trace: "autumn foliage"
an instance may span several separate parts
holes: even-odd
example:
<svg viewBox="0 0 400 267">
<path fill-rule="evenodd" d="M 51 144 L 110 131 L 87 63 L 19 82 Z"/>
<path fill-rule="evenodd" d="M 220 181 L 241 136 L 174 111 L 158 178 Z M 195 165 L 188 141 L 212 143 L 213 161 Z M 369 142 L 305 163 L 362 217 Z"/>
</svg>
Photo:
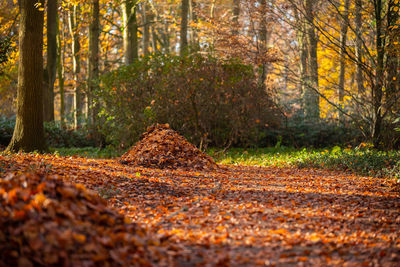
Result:
<svg viewBox="0 0 400 267">
<path fill-rule="evenodd" d="M 126 153 L 121 158 L 121 162 L 126 164 L 154 168 L 168 168 L 175 169 L 179 168 L 205 170 L 214 170 L 219 168 L 212 158 L 201 151 L 176 132 L 170 128 L 168 124 L 155 124 L 147 129 L 147 131 L 142 136 L 142 140 L 140 141 Z"/>
<path fill-rule="evenodd" d="M 0 180 L 0 266 L 46 266 L 50 265 L 65 266 L 97 266 L 133 265 L 148 266 L 158 261 L 158 253 L 162 253 L 155 247 L 161 243 L 144 230 L 107 206 L 106 201 L 80 184 L 71 184 L 63 182 L 61 178 L 31 173 L 23 173 L 19 175 L 11 173 Z"/>
<path fill-rule="evenodd" d="M 400 204 L 398 192 L 392 191 L 391 180 L 359 176 L 339 171 L 291 168 L 228 166 L 215 171 L 193 171 L 145 168 L 121 164 L 114 159 L 90 159 L 78 157 L 62 157 L 55 155 L 13 154 L 0 154 L 0 204 L 0 265 L 15 266 L 18 257 L 37 265 L 48 255 L 59 267 L 68 256 L 70 267 L 93 263 L 101 266 L 118 265 L 117 256 L 125 267 L 140 255 L 137 265 L 151 263 L 155 266 L 298 266 L 397 266 L 400 259 Z M 105 202 L 79 186 L 67 184 L 55 178 L 29 174 L 21 176 L 12 174 L 23 171 L 32 167 L 41 174 L 48 173 L 58 176 L 67 182 L 82 184 L 106 198 L 109 205 L 148 230 L 126 223 L 120 215 L 105 206 Z M 97 253 L 105 250 L 102 260 L 96 261 Z M 35 243 L 38 235 L 44 244 Z M 82 264 L 75 264 L 79 258 Z"/>
</svg>

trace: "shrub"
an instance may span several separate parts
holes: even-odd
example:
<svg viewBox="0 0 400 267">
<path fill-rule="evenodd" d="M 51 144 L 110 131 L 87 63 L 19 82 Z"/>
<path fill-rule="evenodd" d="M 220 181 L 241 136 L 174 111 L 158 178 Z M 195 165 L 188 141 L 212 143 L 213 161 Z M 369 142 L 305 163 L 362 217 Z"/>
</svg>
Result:
<svg viewBox="0 0 400 267">
<path fill-rule="evenodd" d="M 44 124 L 45 130 L 45 135 L 47 144 L 51 147 L 80 147 L 93 146 L 95 145 L 94 141 L 89 138 L 85 130 L 81 129 L 76 131 L 62 128 L 58 122 L 49 122 Z M 13 132 L 15 125 L 15 116 L 9 118 L 5 117 L 0 117 L 0 146 L 7 146 L 12 138 Z"/>
<path fill-rule="evenodd" d="M 57 148 L 60 147 L 84 147 L 95 146 L 95 143 L 93 139 L 89 137 L 87 131 L 84 129 L 73 130 L 71 129 L 65 129 L 61 127 L 60 123 L 56 122 L 45 122 L 45 133 L 46 139 L 48 146 Z"/>
<path fill-rule="evenodd" d="M 0 144 L 1 146 L 5 146 L 8 145 L 12 137 L 15 124 L 15 116 L 9 118 L 2 116 L 0 116 Z"/>
<path fill-rule="evenodd" d="M 245 145 L 257 143 L 263 125 L 276 123 L 277 116 L 269 96 L 265 90 L 257 84 L 253 68 L 236 60 L 223 60 L 198 54 L 194 54 L 181 57 L 177 56 L 157 54 L 147 57 L 105 75 L 102 79 L 101 88 L 97 93 L 98 99 L 103 107 L 100 114 L 103 119 L 102 131 L 114 144 L 131 145 L 148 126 L 153 123 L 169 123 L 171 127 L 187 137 L 192 143 L 207 145 L 224 146 L 228 144 Z"/>
<path fill-rule="evenodd" d="M 264 130 L 263 138 L 259 145 L 263 147 L 279 145 L 298 147 L 312 147 L 319 148 L 335 146 L 336 145 L 345 146 L 349 145 L 354 146 L 358 145 L 364 139 L 361 132 L 353 126 L 341 126 L 336 123 L 328 122 L 322 120 L 314 124 L 307 123 L 302 116 L 297 116 L 288 118 L 286 125 L 276 128 L 268 128 Z"/>
</svg>

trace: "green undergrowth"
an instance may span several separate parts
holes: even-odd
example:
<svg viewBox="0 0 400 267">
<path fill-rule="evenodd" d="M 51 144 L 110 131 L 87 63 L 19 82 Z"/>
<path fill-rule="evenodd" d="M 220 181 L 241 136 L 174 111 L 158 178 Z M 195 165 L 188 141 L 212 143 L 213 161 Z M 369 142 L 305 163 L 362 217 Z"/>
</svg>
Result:
<svg viewBox="0 0 400 267">
<path fill-rule="evenodd" d="M 241 148 L 233 148 L 223 152 L 217 149 L 210 149 L 206 152 L 213 157 L 219 164 L 225 164 L 255 166 L 263 166 L 313 168 L 323 168 L 335 170 L 344 170 L 363 175 L 394 178 L 400 183 L 400 151 L 379 151 L 371 149 L 367 144 L 362 144 L 356 148 L 341 148 L 337 146 L 332 148 L 318 149 L 309 148 L 297 149 L 288 147 L 254 148 L 245 149 Z M 113 158 L 121 156 L 123 152 L 119 152 L 110 147 L 102 149 L 90 147 L 84 148 L 55 148 L 51 149 L 52 153 L 62 156 L 80 156 L 90 158 Z"/>
<path fill-rule="evenodd" d="M 325 168 L 335 170 L 344 170 L 363 175 L 378 177 L 386 177 L 393 178 L 400 182 L 400 151 L 381 151 L 373 150 L 365 144 L 361 144 L 358 148 L 341 148 L 337 146 L 332 148 L 320 149 L 314 149 L 310 148 L 298 149 L 282 147 L 278 148 L 239 149 L 235 148 L 229 150 L 224 153 L 220 153 L 216 150 L 210 150 L 209 154 L 215 158 L 219 164 L 231 164 L 253 166 L 299 167 L 302 168 Z"/>
</svg>

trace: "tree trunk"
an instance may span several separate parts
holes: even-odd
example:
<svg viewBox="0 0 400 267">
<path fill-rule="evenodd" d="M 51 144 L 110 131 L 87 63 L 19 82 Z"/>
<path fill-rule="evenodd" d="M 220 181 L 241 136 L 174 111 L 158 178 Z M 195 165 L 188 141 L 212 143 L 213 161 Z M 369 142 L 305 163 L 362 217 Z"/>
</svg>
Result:
<svg viewBox="0 0 400 267">
<path fill-rule="evenodd" d="M 65 52 L 62 45 L 63 36 L 62 36 L 64 33 L 62 25 L 59 25 L 57 29 L 57 73 L 59 86 L 60 100 L 60 116 L 61 128 L 65 128 L 66 124 L 65 123 L 65 100 L 64 79 L 64 52 Z M 58 25 L 60 23 L 59 16 L 57 16 Z"/>
<path fill-rule="evenodd" d="M 304 106 L 305 110 L 305 117 L 306 121 L 313 123 L 318 122 L 320 113 L 319 110 L 319 96 L 317 92 L 319 87 L 318 74 L 318 66 L 317 51 L 318 41 L 316 36 L 315 31 L 313 8 L 317 5 L 317 0 L 305 0 L 306 28 L 306 35 L 308 46 L 308 65 L 307 82 L 305 90 L 304 98 L 305 104 Z"/>
<path fill-rule="evenodd" d="M 122 4 L 123 24 L 123 39 L 124 61 L 126 65 L 131 64 L 134 60 L 138 58 L 138 40 L 137 33 L 138 29 L 136 11 L 136 0 L 123 0 Z"/>
<path fill-rule="evenodd" d="M 72 61 L 73 67 L 72 65 L 73 78 L 74 84 L 73 82 L 74 89 L 73 87 L 74 95 L 74 127 L 75 129 L 79 128 L 81 124 L 82 114 L 82 98 L 80 90 L 79 80 L 80 68 L 80 42 L 78 28 L 78 24 L 77 20 L 79 11 L 79 5 L 75 5 L 70 7 L 69 14 L 69 28 L 70 34 L 72 38 Z"/>
<path fill-rule="evenodd" d="M 355 31 L 356 39 L 355 54 L 357 62 L 356 63 L 356 77 L 358 92 L 359 94 L 363 94 L 365 90 L 363 82 L 364 82 L 363 78 L 362 63 L 362 12 L 361 14 L 362 8 L 362 0 L 356 0 L 355 7 Z"/>
<path fill-rule="evenodd" d="M 58 7 L 57 0 L 52 0 L 47 2 L 47 59 L 44 78 L 48 78 L 44 83 L 44 121 L 54 121 L 54 84 L 56 76 L 57 56 L 57 33 L 58 23 L 57 19 Z"/>
<path fill-rule="evenodd" d="M 167 20 L 165 18 L 164 23 L 164 28 L 162 30 L 162 35 L 163 43 L 164 53 L 169 54 L 171 52 L 170 35 L 169 25 Z"/>
<path fill-rule="evenodd" d="M 97 110 L 97 106 L 94 100 L 93 95 L 98 85 L 99 71 L 99 38 L 100 34 L 99 7 L 99 0 L 92 0 L 91 5 L 90 25 L 89 30 L 89 47 L 88 70 L 88 116 L 88 122 L 93 128 L 96 124 Z"/>
<path fill-rule="evenodd" d="M 151 42 L 152 50 L 153 52 L 157 52 L 159 51 L 159 47 L 157 45 L 158 35 L 157 37 L 156 28 L 154 24 L 153 25 L 152 24 L 150 28 L 151 36 Z M 151 21 L 155 20 L 154 19 L 154 15 L 151 16 Z"/>
<path fill-rule="evenodd" d="M 190 21 L 193 21 L 193 23 L 197 23 L 198 22 L 197 9 L 197 4 L 195 0 L 190 0 Z M 191 45 L 192 47 L 196 47 L 197 50 L 199 46 L 198 35 L 197 27 L 191 27 L 191 39 L 190 37 Z"/>
<path fill-rule="evenodd" d="M 232 19 L 233 25 L 233 29 L 232 34 L 234 35 L 238 35 L 239 33 L 239 25 L 240 7 L 240 0 L 233 0 L 233 4 L 232 13 L 233 15 Z"/>
<path fill-rule="evenodd" d="M 150 17 L 148 13 L 149 12 L 148 7 L 148 5 L 146 1 L 145 0 L 142 4 L 142 10 L 141 8 L 142 14 L 142 21 L 144 26 L 143 29 L 143 40 L 142 38 L 143 44 L 143 53 L 144 55 L 148 55 L 149 54 L 150 38 L 150 21 L 149 19 Z"/>
<path fill-rule="evenodd" d="M 215 11 L 216 0 L 212 0 L 210 10 L 210 19 L 211 23 L 214 23 Z M 215 32 L 213 28 L 212 27 L 211 33 L 210 44 L 212 51 L 211 49 L 211 53 L 213 53 L 215 45 Z"/>
<path fill-rule="evenodd" d="M 349 14 L 349 6 L 350 0 L 345 0 L 344 5 L 344 10 L 342 16 L 338 19 L 342 19 L 340 33 L 340 71 L 339 75 L 338 94 L 338 104 L 339 108 L 344 109 L 345 84 L 345 80 L 346 58 L 346 50 L 347 34 L 349 22 L 348 18 Z M 338 111 L 339 123 L 344 126 L 344 119 L 345 121 L 344 115 L 341 111 Z"/>
<path fill-rule="evenodd" d="M 386 30 L 389 36 L 387 38 L 386 69 L 387 67 L 386 80 L 387 81 L 386 88 L 386 98 L 389 105 L 393 105 L 396 100 L 396 94 L 398 94 L 400 80 L 399 75 L 400 68 L 399 64 L 400 62 L 399 51 L 396 47 L 395 42 L 396 42 L 399 31 L 396 26 L 400 18 L 400 15 L 397 9 L 396 13 L 395 9 L 400 7 L 400 2 L 396 3 L 392 0 L 393 1 L 389 1 L 387 9 L 387 16 Z"/>
<path fill-rule="evenodd" d="M 379 148 L 381 139 L 382 117 L 382 103 L 383 91 L 384 71 L 384 67 L 385 45 L 382 26 L 383 24 L 382 12 L 383 8 L 382 0 L 374 0 L 375 13 L 376 25 L 376 52 L 377 50 L 376 60 L 375 83 L 372 89 L 373 114 L 372 137 L 374 147 Z"/>
<path fill-rule="evenodd" d="M 293 5 L 293 9 L 296 21 L 296 25 L 297 31 L 296 35 L 298 43 L 299 51 L 300 64 L 299 65 L 300 78 L 299 83 L 300 87 L 299 90 L 303 100 L 305 99 L 306 85 L 308 83 L 306 79 L 307 79 L 308 66 L 307 65 L 307 57 L 308 53 L 306 35 L 305 33 L 306 29 L 305 24 L 306 22 L 304 16 L 300 13 L 295 5 Z M 304 105 L 306 101 L 303 101 L 303 110 L 305 109 Z"/>
<path fill-rule="evenodd" d="M 188 35 L 188 22 L 189 4 L 189 0 L 182 0 L 181 11 L 181 19 L 180 38 L 180 54 L 181 56 L 184 55 L 187 50 L 188 44 L 187 33 Z"/>
<path fill-rule="evenodd" d="M 17 102 L 17 109 L 16 124 L 10 144 L 8 146 L 7 151 L 17 151 L 21 150 L 26 152 L 39 151 L 45 151 L 46 147 L 44 134 L 43 119 L 43 58 L 42 54 L 43 50 L 43 32 L 44 16 L 42 11 L 35 7 L 36 1 L 24 0 L 20 0 L 20 17 L 19 40 L 19 54 L 18 77 Z"/>
<path fill-rule="evenodd" d="M 259 48 L 260 68 L 259 85 L 265 88 L 265 83 L 267 75 L 267 66 L 265 60 L 266 55 L 268 47 L 268 40 L 267 36 L 268 32 L 267 28 L 266 9 L 266 0 L 259 0 L 259 2 L 261 13 L 260 23 L 259 36 L 260 41 L 259 44 Z"/>
</svg>

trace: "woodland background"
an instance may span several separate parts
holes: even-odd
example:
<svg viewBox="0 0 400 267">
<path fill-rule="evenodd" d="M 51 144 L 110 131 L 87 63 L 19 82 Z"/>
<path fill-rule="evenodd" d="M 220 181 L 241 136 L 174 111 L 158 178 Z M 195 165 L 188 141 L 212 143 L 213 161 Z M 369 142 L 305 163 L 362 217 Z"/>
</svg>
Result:
<svg viewBox="0 0 400 267">
<path fill-rule="evenodd" d="M 132 266 L 397 266 L 400 261 L 400 136 L 398 131 L 400 122 L 400 26 L 400 0 L 186 0 L 178 1 L 138 0 L 110 1 L 0 0 L 0 216 L 0 266 L 79 266 L 83 265 Z M 203 153 L 189 142 L 210 154 Z"/>
<path fill-rule="evenodd" d="M 133 144 L 148 126 L 155 122 L 168 123 L 191 141 L 203 148 L 210 146 L 267 146 L 282 145 L 300 147 L 308 146 L 357 145 L 361 142 L 367 142 L 378 148 L 390 149 L 399 147 L 399 135 L 396 130 L 399 123 L 399 55 L 400 51 L 399 0 L 330 0 L 326 1 L 310 0 L 249 0 L 245 1 L 195 0 L 170 1 L 142 0 L 138 1 L 49 1 L 37 5 L 45 14 L 44 41 L 44 110 L 48 139 L 52 146 L 112 145 L 123 149 Z M 16 102 L 19 14 L 17 0 L 2 0 L 0 10 L 1 52 L 0 95 L 2 144 L 7 146 L 12 133 Z"/>
</svg>

